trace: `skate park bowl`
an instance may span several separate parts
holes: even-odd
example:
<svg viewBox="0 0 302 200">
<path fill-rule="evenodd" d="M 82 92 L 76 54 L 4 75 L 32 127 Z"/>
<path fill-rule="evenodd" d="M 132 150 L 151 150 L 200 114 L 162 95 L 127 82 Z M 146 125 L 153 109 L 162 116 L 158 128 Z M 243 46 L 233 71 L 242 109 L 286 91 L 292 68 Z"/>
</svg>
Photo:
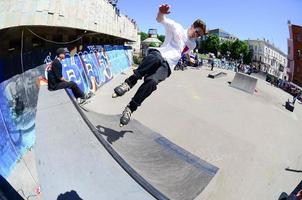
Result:
<svg viewBox="0 0 302 200">
<path fill-rule="evenodd" d="M 257 78 L 252 77 L 248 75 L 238 72 L 237 71 L 234 77 L 233 81 L 232 81 L 230 86 L 241 90 L 251 94 L 253 94 L 255 91 L 257 83 Z"/>
<path fill-rule="evenodd" d="M 219 169 L 173 143 L 166 138 L 134 119 L 126 126 L 118 127 L 120 115 L 107 115 L 89 110 L 86 105 L 79 106 L 67 91 L 63 90 L 49 92 L 45 86 L 41 86 L 39 94 L 36 121 L 36 154 L 38 162 L 37 168 L 44 199 L 54 199 L 60 194 L 74 189 L 82 199 L 108 199 L 160 199 L 193 200 L 206 188 Z"/>
</svg>

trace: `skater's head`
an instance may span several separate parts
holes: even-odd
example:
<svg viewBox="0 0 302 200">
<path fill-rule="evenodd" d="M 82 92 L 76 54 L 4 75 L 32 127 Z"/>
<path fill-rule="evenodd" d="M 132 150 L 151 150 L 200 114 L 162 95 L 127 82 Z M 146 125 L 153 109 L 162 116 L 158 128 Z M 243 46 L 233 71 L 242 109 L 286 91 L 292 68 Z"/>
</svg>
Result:
<svg viewBox="0 0 302 200">
<path fill-rule="evenodd" d="M 58 48 L 56 52 L 56 54 L 58 58 L 63 59 L 65 58 L 65 54 L 66 52 L 64 48 Z"/>
<path fill-rule="evenodd" d="M 197 19 L 191 26 L 188 30 L 188 34 L 189 38 L 197 38 L 202 36 L 206 34 L 206 26 L 205 22 L 200 19 Z"/>
</svg>

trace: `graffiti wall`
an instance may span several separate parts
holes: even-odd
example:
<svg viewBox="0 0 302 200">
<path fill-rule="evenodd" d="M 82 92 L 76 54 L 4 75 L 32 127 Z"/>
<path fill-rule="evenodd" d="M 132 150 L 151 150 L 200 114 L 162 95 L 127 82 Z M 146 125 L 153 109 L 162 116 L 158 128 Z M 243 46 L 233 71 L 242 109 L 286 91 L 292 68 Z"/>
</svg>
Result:
<svg viewBox="0 0 302 200">
<path fill-rule="evenodd" d="M 38 96 L 38 88 L 36 81 L 39 76 L 44 76 L 47 74 L 45 69 L 52 61 L 55 57 L 55 48 L 53 49 L 40 51 L 37 55 L 30 52 L 24 54 L 24 63 L 30 63 L 23 68 L 28 69 L 24 73 L 20 73 L 21 66 L 13 68 L 18 69 L 14 76 L 12 71 L 8 76 L 4 73 L 3 77 L 10 77 L 5 80 L 0 80 L 0 174 L 5 177 L 8 177 L 15 164 L 35 143 L 35 119 Z M 86 93 L 92 90 L 94 85 L 98 88 L 110 80 L 115 76 L 128 69 L 132 64 L 132 50 L 124 46 L 94 45 L 83 48 L 79 47 L 68 47 L 68 52 L 65 59 L 62 61 L 64 78 L 76 82 L 79 87 Z M 0 62 L 0 72 L 10 67 L 5 65 L 11 62 Z M 40 66 L 30 69 L 30 65 L 40 63 Z M 37 58 L 44 58 L 39 61 L 35 60 Z"/>
<path fill-rule="evenodd" d="M 66 54 L 66 58 L 62 61 L 63 69 L 63 75 L 65 79 L 76 82 L 80 89 L 86 93 L 92 90 L 94 83 L 98 89 L 100 87 L 104 84 L 112 79 L 115 75 L 119 74 L 129 68 L 132 64 L 132 50 L 123 46 L 95 45 L 92 46 L 88 46 L 83 50 L 78 50 L 78 48 L 67 49 L 68 53 Z M 45 60 L 45 64 L 50 65 L 52 61 L 56 57 L 47 56 Z"/>
<path fill-rule="evenodd" d="M 34 122 L 38 95 L 38 89 L 35 78 L 44 73 L 44 67 L 41 66 L 27 71 L 21 75 L 17 75 L 8 80 L 5 81 L 0 84 L 0 174 L 5 177 L 8 175 L 14 165 L 29 148 L 34 144 L 35 138 L 34 130 L 35 124 Z"/>
</svg>

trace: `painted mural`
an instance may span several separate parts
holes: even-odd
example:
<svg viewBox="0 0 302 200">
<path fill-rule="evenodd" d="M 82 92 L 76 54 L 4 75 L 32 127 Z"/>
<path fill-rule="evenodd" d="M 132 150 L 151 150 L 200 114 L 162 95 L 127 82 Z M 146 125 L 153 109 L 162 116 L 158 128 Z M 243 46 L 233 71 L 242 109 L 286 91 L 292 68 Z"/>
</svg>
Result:
<svg viewBox="0 0 302 200">
<path fill-rule="evenodd" d="M 25 66 L 26 72 L 12 76 L 11 74 L 7 80 L 1 79 L 0 88 L 0 174 L 5 177 L 8 177 L 15 164 L 35 143 L 35 119 L 38 96 L 38 88 L 36 81 L 39 76 L 46 76 L 46 69 L 51 63 L 54 58 L 55 53 L 55 49 L 40 51 L 38 55 L 28 52 L 29 58 L 24 55 L 24 60 L 30 64 L 39 62 L 39 61 L 31 61 L 30 58 L 34 59 L 44 57 L 40 60 L 40 66 L 29 70 L 30 66 Z M 115 76 L 128 69 L 132 64 L 132 50 L 124 46 L 95 45 L 83 47 L 67 47 L 68 52 L 65 59 L 62 61 L 64 78 L 76 82 L 79 87 L 86 93 L 100 87 L 109 81 Z M 0 72 L 4 69 L 6 63 L 0 62 Z"/>
</svg>

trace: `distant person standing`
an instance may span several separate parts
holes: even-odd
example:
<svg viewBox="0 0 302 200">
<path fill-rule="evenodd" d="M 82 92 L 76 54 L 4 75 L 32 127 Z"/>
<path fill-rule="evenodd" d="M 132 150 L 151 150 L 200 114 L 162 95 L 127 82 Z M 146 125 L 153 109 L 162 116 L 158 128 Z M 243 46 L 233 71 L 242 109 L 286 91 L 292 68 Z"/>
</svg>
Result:
<svg viewBox="0 0 302 200">
<path fill-rule="evenodd" d="M 301 97 L 302 97 L 302 90 L 301 90 L 298 92 L 297 93 L 293 98 L 293 102 L 291 103 L 295 104 L 295 101 Z"/>
<path fill-rule="evenodd" d="M 56 52 L 57 57 L 54 59 L 50 66 L 45 70 L 47 70 L 48 78 L 48 89 L 52 91 L 55 90 L 63 89 L 67 88 L 72 90 L 72 92 L 75 97 L 75 98 L 79 100 L 79 103 L 83 103 L 86 99 L 90 98 L 90 94 L 86 95 L 82 92 L 75 82 L 66 80 L 63 76 L 62 73 L 62 66 L 61 62 L 65 57 L 65 52 L 64 48 L 58 48 Z"/>
<path fill-rule="evenodd" d="M 211 71 L 213 71 L 214 65 L 214 57 L 211 62 Z"/>
</svg>

